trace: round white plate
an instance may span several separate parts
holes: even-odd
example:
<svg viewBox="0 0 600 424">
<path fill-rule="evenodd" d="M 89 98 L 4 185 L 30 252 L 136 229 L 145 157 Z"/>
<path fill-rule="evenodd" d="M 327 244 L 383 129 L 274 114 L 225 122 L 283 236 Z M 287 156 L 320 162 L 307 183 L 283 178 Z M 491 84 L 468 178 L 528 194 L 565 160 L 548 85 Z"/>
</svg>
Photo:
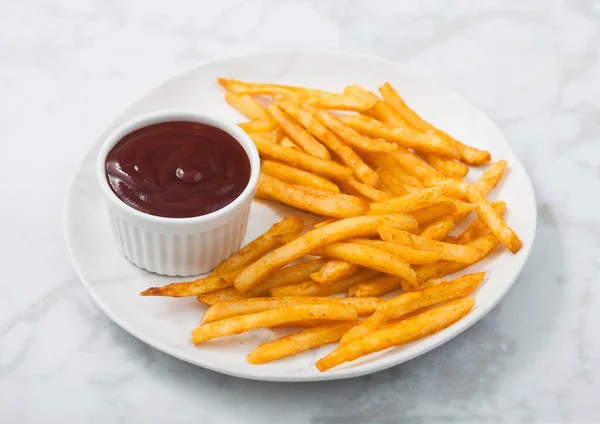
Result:
<svg viewBox="0 0 600 424">
<path fill-rule="evenodd" d="M 483 113 L 447 89 L 390 61 L 351 54 L 331 52 L 283 52 L 279 51 L 244 55 L 207 62 L 166 81 L 133 103 L 98 137 L 75 173 L 66 203 L 66 237 L 73 262 L 84 285 L 103 311 L 119 326 L 146 343 L 172 356 L 215 371 L 244 378 L 272 381 L 310 381 L 348 378 L 375 372 L 405 362 L 434 348 L 456 336 L 485 315 L 508 291 L 524 266 L 534 240 L 536 225 L 536 205 L 531 183 L 526 172 L 498 129 Z M 284 334 L 290 330 L 259 330 L 194 346 L 190 342 L 190 331 L 199 324 L 205 307 L 192 298 L 182 299 L 140 297 L 139 293 L 146 288 L 171 282 L 172 278 L 155 275 L 135 267 L 121 255 L 113 239 L 94 170 L 95 157 L 104 138 L 121 123 L 144 113 L 170 108 L 186 108 L 219 115 L 238 122 L 244 119 L 224 101 L 224 91 L 216 81 L 217 77 L 301 85 L 339 92 L 348 84 L 359 84 L 374 91 L 388 80 L 425 119 L 467 144 L 489 150 L 494 160 L 507 159 L 509 167 L 500 185 L 492 192 L 491 199 L 503 199 L 508 203 L 507 220 L 523 241 L 523 247 L 515 256 L 502 247 L 484 261 L 468 270 L 488 272 L 485 281 L 476 294 L 476 307 L 469 315 L 447 329 L 422 340 L 374 354 L 323 373 L 315 369 L 314 362 L 332 349 L 332 345 L 263 365 L 249 365 L 245 360 L 246 354 L 259 344 Z M 298 212 L 256 201 L 251 211 L 246 242 L 258 236 L 284 215 Z M 466 180 L 473 181 L 481 174 L 481 170 L 472 170 Z"/>
</svg>

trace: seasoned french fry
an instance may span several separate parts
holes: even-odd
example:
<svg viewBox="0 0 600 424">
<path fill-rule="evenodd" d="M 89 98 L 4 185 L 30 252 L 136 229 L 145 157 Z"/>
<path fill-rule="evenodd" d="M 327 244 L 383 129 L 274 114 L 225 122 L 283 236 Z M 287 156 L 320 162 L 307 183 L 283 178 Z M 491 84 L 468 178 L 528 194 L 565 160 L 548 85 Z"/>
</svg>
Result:
<svg viewBox="0 0 600 424">
<path fill-rule="evenodd" d="M 465 245 L 479 249 L 482 253 L 480 257 L 477 260 L 470 263 L 464 263 L 447 261 L 443 261 L 433 264 L 420 266 L 415 269 L 419 283 L 419 287 L 428 280 L 440 278 L 453 273 L 464 269 L 469 266 L 486 258 L 499 244 L 498 239 L 493 234 L 489 234 L 480 237 L 469 242 Z"/>
<path fill-rule="evenodd" d="M 351 169 L 329 160 L 324 160 L 310 155 L 296 149 L 288 148 L 266 141 L 256 133 L 250 135 L 260 154 L 275 159 L 293 166 L 319 174 L 342 180 L 351 179 L 353 172 Z"/>
<path fill-rule="evenodd" d="M 377 202 L 381 202 L 393 198 L 393 196 L 383 191 L 377 189 L 369 185 L 360 182 L 355 180 L 349 180 L 344 182 L 340 182 L 340 184 L 344 189 L 345 191 L 349 191 L 348 187 L 353 190 L 354 190 L 366 198 L 373 201 Z"/>
<path fill-rule="evenodd" d="M 414 192 L 382 202 L 372 203 L 370 207 L 369 215 L 374 215 L 387 214 L 394 213 L 405 213 L 414 212 L 433 205 L 441 194 L 442 190 L 438 187 L 434 187 Z"/>
<path fill-rule="evenodd" d="M 339 220 L 340 219 L 334 218 L 327 218 L 315 223 L 313 226 L 314 229 L 322 227 L 326 225 L 328 225 Z"/>
<path fill-rule="evenodd" d="M 405 148 L 400 148 L 389 155 L 389 157 L 402 167 L 406 171 L 423 181 L 435 179 L 446 179 L 446 177 L 428 164 L 418 156 Z"/>
<path fill-rule="evenodd" d="M 276 104 L 270 104 L 267 108 L 268 113 L 277 121 L 280 127 L 286 135 L 294 141 L 294 143 L 307 153 L 316 157 L 327 160 L 332 159 L 327 149 L 301 126 L 297 124 L 287 117 L 284 112 L 280 110 Z"/>
<path fill-rule="evenodd" d="M 431 239 L 436 240 L 442 240 L 446 237 L 453 231 L 455 227 L 454 220 L 450 217 L 445 217 L 429 224 L 423 228 L 419 235 L 422 237 Z"/>
<path fill-rule="evenodd" d="M 411 126 L 402 117 L 402 116 L 389 105 L 383 101 L 382 101 L 373 93 L 358 85 L 350 85 L 345 88 L 344 93 L 366 101 L 373 102 L 375 105 L 372 110 L 365 113 L 383 122 L 396 127 L 404 127 Z"/>
<path fill-rule="evenodd" d="M 201 324 L 205 324 L 216 321 L 236 316 L 255 313 L 277 308 L 309 304 L 340 305 L 351 305 L 355 307 L 359 315 L 372 314 L 376 306 L 382 300 L 373 297 L 353 298 L 303 297 L 281 297 L 277 298 L 269 297 L 264 297 L 260 298 L 253 298 L 236 301 L 221 303 L 212 306 L 204 313 Z"/>
<path fill-rule="evenodd" d="M 299 217 L 288 216 L 272 226 L 269 230 L 242 248 L 220 264 L 213 271 L 211 275 L 217 275 L 240 269 L 245 266 L 254 261 L 267 252 L 289 241 L 284 238 L 276 238 L 275 236 L 300 233 L 305 227 L 304 223 Z"/>
<path fill-rule="evenodd" d="M 347 240 L 351 242 L 362 244 L 382 249 L 394 254 L 405 260 L 408 264 L 420 265 L 431 264 L 439 261 L 440 257 L 439 253 L 431 250 L 419 250 L 405 245 L 377 240 L 358 238 Z"/>
<path fill-rule="evenodd" d="M 321 246 L 348 238 L 377 235 L 377 226 L 383 224 L 412 231 L 416 230 L 417 225 L 416 221 L 412 216 L 405 214 L 366 216 L 342 219 L 331 224 L 309 231 L 295 240 L 265 255 L 242 271 L 235 280 L 235 287 L 239 292 L 244 293 L 256 285 L 262 280 L 282 266 L 295 260 Z"/>
<path fill-rule="evenodd" d="M 383 167 L 377 167 L 376 171 L 380 178 L 383 183 L 389 188 L 391 192 L 397 196 L 403 196 L 408 194 L 413 191 L 419 190 L 415 188 L 414 189 L 409 186 L 405 184 L 395 175 L 387 169 Z"/>
<path fill-rule="evenodd" d="M 269 175 L 261 172 L 259 179 L 258 186 L 259 190 L 264 193 L 270 198 L 294 207 L 321 215 L 342 218 L 362 215 L 370 208 L 367 203 L 356 197 L 331 191 L 323 193 L 313 189 L 300 186 L 294 186 Z"/>
<path fill-rule="evenodd" d="M 247 133 L 264 133 L 275 130 L 277 127 L 277 123 L 273 120 L 253 120 L 246 122 L 240 123 L 237 125 Z"/>
<path fill-rule="evenodd" d="M 418 178 L 410 174 L 400 165 L 395 161 L 393 159 L 391 155 L 383 154 L 363 154 L 368 161 L 374 162 L 377 166 L 376 172 L 383 168 L 391 173 L 401 184 L 420 189 L 425 188 Z"/>
<path fill-rule="evenodd" d="M 458 210 L 453 201 L 449 200 L 443 200 L 432 205 L 417 211 L 410 213 L 416 219 L 419 224 L 430 221 L 438 219 L 442 217 L 455 214 Z"/>
<path fill-rule="evenodd" d="M 282 324 L 305 320 L 356 320 L 358 316 L 357 309 L 350 305 L 315 304 L 313 305 L 302 305 L 278 308 L 252 314 L 237 316 L 199 326 L 192 331 L 192 343 L 197 344 L 215 338 L 238 334 L 258 328 L 270 327 Z"/>
<path fill-rule="evenodd" d="M 369 280 L 358 284 L 348 289 L 347 297 L 379 297 L 401 288 L 401 279 L 395 276 L 389 275 L 380 275 Z"/>
<path fill-rule="evenodd" d="M 197 297 L 197 301 L 204 304 L 209 305 L 214 305 L 220 303 L 240 300 L 252 297 L 252 293 L 241 294 L 233 287 L 228 287 L 228 288 L 217 290 L 213 292 L 203 295 Z"/>
<path fill-rule="evenodd" d="M 487 233 L 489 230 L 485 224 L 480 218 L 476 218 L 467 229 L 462 232 L 456 239 L 456 243 L 464 244 Z M 506 203 L 502 201 L 494 201 L 491 205 L 496 212 L 502 217 L 504 215 L 506 208 Z"/>
<path fill-rule="evenodd" d="M 375 312 L 369 317 L 355 326 L 350 329 L 344 334 L 340 340 L 340 344 L 345 344 L 351 341 L 359 338 L 364 336 L 369 333 L 375 330 L 384 323 L 388 320 L 387 316 L 379 312 Z"/>
<path fill-rule="evenodd" d="M 249 95 L 245 94 L 238 94 L 231 92 L 227 92 L 225 98 L 229 104 L 251 120 L 263 120 L 267 121 L 272 119 L 270 116 L 262 105 L 261 105 L 253 98 Z"/>
<path fill-rule="evenodd" d="M 392 254 L 388 251 L 375 247 L 357 243 L 341 242 L 336 242 L 316 249 L 312 252 L 320 256 L 338 259 L 388 274 L 395 275 L 405 280 L 414 285 L 417 285 L 416 275 L 408 263 L 399 257 Z"/>
<path fill-rule="evenodd" d="M 358 321 L 345 321 L 337 323 L 308 328 L 260 345 L 247 355 L 247 361 L 252 364 L 261 364 L 302 352 L 317 347 L 338 341 L 342 335 L 352 327 L 358 323 Z"/>
<path fill-rule="evenodd" d="M 404 244 L 417 249 L 437 251 L 440 255 L 440 260 L 467 263 L 472 263 L 478 260 L 482 253 L 481 250 L 471 246 L 451 244 L 445 243 L 435 240 L 428 239 L 405 231 L 389 227 L 384 224 L 378 227 L 381 238 L 385 241 L 393 243 Z"/>
<path fill-rule="evenodd" d="M 419 151 L 434 153 L 443 156 L 456 159 L 460 157 L 458 152 L 452 143 L 434 133 L 422 133 L 411 128 L 405 127 L 394 127 L 380 121 L 363 116 L 359 117 L 355 115 L 348 115 L 340 118 L 340 121 L 359 133 L 372 137 L 380 138 L 404 147 L 413 149 Z"/>
<path fill-rule="evenodd" d="M 325 371 L 341 364 L 375 352 L 381 351 L 390 347 L 419 339 L 444 329 L 462 318 L 474 307 L 475 301 L 472 297 L 453 301 L 443 305 L 426 311 L 401 321 L 390 328 L 374 331 L 360 338 L 342 345 L 323 358 L 316 362 L 316 367 L 321 371 Z"/>
<path fill-rule="evenodd" d="M 197 296 L 201 295 L 232 286 L 239 271 L 235 270 L 227 273 L 206 277 L 189 282 L 181 282 L 173 283 L 160 287 L 151 287 L 140 293 L 141 296 L 159 296 L 178 297 Z"/>
<path fill-rule="evenodd" d="M 500 160 L 489 166 L 489 167 L 483 174 L 478 181 L 474 183 L 474 187 L 480 191 L 486 196 L 494 189 L 502 177 L 505 170 L 507 166 L 507 162 L 504 160 Z"/>
<path fill-rule="evenodd" d="M 263 94 L 272 95 L 277 93 L 281 93 L 292 96 L 297 96 L 299 92 L 306 89 L 294 86 L 273 84 L 251 83 L 233 79 L 217 78 L 218 81 L 227 91 L 239 94 L 243 94 L 258 95 Z"/>
<path fill-rule="evenodd" d="M 346 278 L 357 273 L 362 269 L 360 266 L 343 261 L 334 259 L 329 261 L 318 271 L 310 275 L 311 280 L 322 285 L 329 285 L 336 281 Z"/>
<path fill-rule="evenodd" d="M 312 281 L 307 281 L 297 284 L 292 284 L 284 286 L 274 287 L 270 289 L 271 296 L 276 297 L 301 296 L 328 296 L 349 291 L 347 290 L 359 283 L 378 275 L 378 273 L 369 269 L 365 269 L 356 274 L 341 280 L 339 280 L 327 286 L 321 285 Z"/>
<path fill-rule="evenodd" d="M 284 147 L 289 148 L 300 150 L 301 150 L 298 146 L 291 141 L 287 136 L 284 136 L 281 140 L 279 144 Z"/>
<path fill-rule="evenodd" d="M 434 154 L 428 153 L 422 153 L 423 158 L 426 162 L 445 176 L 449 178 L 460 179 L 464 178 L 467 174 L 469 170 L 468 166 L 461 162 L 450 159 L 445 158 Z"/>
<path fill-rule="evenodd" d="M 467 296 L 473 293 L 485 276 L 485 272 L 478 272 L 480 273 L 467 274 L 453 280 L 444 283 L 431 286 L 424 289 L 402 294 L 390 300 L 383 302 L 376 307 L 378 313 L 381 313 L 389 319 L 397 319 L 415 311 L 435 304 L 445 302 Z"/>
<path fill-rule="evenodd" d="M 472 165 L 480 165 L 489 162 L 491 157 L 489 152 L 480 150 L 464 144 L 453 138 L 424 120 L 413 110 L 407 105 L 396 91 L 389 83 L 386 83 L 380 87 L 380 91 L 384 99 L 393 107 L 400 112 L 404 119 L 410 123 L 414 127 L 422 131 L 432 131 L 441 137 L 450 141 L 460 154 L 460 159 Z"/>
<path fill-rule="evenodd" d="M 322 177 L 306 171 L 272 160 L 261 160 L 261 171 L 267 174 L 290 184 L 298 185 L 337 192 L 340 191 L 338 186 Z"/>
<path fill-rule="evenodd" d="M 350 127 L 344 124 L 343 118 L 339 118 L 325 110 L 320 109 L 303 104 L 302 107 L 318 119 L 321 123 L 332 131 L 346 143 L 358 150 L 365 152 L 382 153 L 387 153 L 398 149 L 397 145 L 380 139 L 371 139 L 363 136 Z"/>
</svg>

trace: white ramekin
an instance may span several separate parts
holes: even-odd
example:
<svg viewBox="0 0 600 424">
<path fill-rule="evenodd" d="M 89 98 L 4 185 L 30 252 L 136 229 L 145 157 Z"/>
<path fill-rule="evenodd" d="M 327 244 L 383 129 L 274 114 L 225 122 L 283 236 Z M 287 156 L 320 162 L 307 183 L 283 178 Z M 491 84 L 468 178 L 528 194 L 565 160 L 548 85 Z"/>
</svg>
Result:
<svg viewBox="0 0 600 424">
<path fill-rule="evenodd" d="M 139 267 L 155 273 L 172 276 L 184 276 L 201 274 L 209 271 L 240 248 L 245 234 L 250 207 L 256 190 L 260 168 L 259 156 L 255 146 L 247 134 L 236 125 L 207 115 L 185 110 L 167 110 L 144 115 L 126 123 L 115 130 L 106 140 L 101 148 L 97 160 L 97 177 L 107 205 L 112 228 L 119 248 L 126 258 Z M 233 202 L 218 211 L 202 216 L 186 218 L 170 218 L 155 216 L 136 210 L 119 199 L 109 186 L 105 165 L 107 155 L 116 143 L 129 133 L 149 125 L 174 121 L 186 121 L 207 124 L 223 130 L 235 138 L 247 153 L 250 163 L 250 179 L 246 188 Z"/>
</svg>

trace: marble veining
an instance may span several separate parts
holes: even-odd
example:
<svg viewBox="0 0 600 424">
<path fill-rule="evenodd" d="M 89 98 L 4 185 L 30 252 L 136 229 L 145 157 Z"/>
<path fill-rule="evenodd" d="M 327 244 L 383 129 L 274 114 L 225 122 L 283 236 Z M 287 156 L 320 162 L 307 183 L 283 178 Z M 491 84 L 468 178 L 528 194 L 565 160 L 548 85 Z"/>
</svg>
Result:
<svg viewBox="0 0 600 424">
<path fill-rule="evenodd" d="M 598 422 L 600 418 L 600 346 L 597 325 L 600 320 L 600 220 L 596 209 L 599 199 L 600 3 L 592 0 L 508 1 L 281 0 L 204 2 L 184 0 L 166 2 L 81 0 L 9 0 L 0 3 L 0 132 L 4 160 L 0 172 L 2 196 L 2 269 L 0 305 L 0 423 L 83 422 L 264 423 L 284 419 L 289 423 L 504 422 Z M 163 79 L 201 61 L 233 52 L 289 47 L 342 49 L 388 57 L 438 79 L 489 114 L 498 124 L 531 175 L 538 199 L 538 233 L 528 265 L 511 291 L 494 310 L 465 333 L 440 348 L 399 367 L 348 381 L 294 384 L 257 383 L 220 375 L 173 359 L 141 343 L 108 320 L 80 284 L 66 252 L 63 234 L 63 208 L 69 179 L 87 148 L 117 112 L 141 93 Z"/>
</svg>

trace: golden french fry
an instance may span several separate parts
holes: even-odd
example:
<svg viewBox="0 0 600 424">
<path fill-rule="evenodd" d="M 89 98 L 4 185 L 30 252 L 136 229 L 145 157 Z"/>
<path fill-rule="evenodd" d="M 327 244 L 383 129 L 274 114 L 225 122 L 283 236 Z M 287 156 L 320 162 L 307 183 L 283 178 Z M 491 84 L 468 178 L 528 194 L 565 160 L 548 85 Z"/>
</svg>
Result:
<svg viewBox="0 0 600 424">
<path fill-rule="evenodd" d="M 378 139 L 371 139 L 363 136 L 350 127 L 344 124 L 343 118 L 339 118 L 325 110 L 323 110 L 303 104 L 302 107 L 318 119 L 321 123 L 332 131 L 346 143 L 358 150 L 365 152 L 382 153 L 392 152 L 398 148 L 396 144 Z"/>
<path fill-rule="evenodd" d="M 197 296 L 201 295 L 232 286 L 235 279 L 239 272 L 238 270 L 213 276 L 209 276 L 189 282 L 181 282 L 173 283 L 160 287 L 151 287 L 140 293 L 141 296 L 159 296 L 178 297 Z"/>
<path fill-rule="evenodd" d="M 204 304 L 209 305 L 214 305 L 220 303 L 240 300 L 252 297 L 252 293 L 241 294 L 233 287 L 229 287 L 223 289 L 217 290 L 213 292 L 203 295 L 197 297 L 197 301 Z"/>
<path fill-rule="evenodd" d="M 298 150 L 281 146 L 264 140 L 259 134 L 252 134 L 250 135 L 260 154 L 275 159 L 293 166 L 319 174 L 342 180 L 351 179 L 353 172 L 351 169 L 332 161 L 318 158 Z"/>
<path fill-rule="evenodd" d="M 407 194 L 401 197 L 397 197 L 383 202 L 371 203 L 369 214 L 372 215 L 388 214 L 393 213 L 405 213 L 414 212 L 433 205 L 441 194 L 442 189 L 438 187 L 434 187 L 432 188 L 424 189 Z"/>
<path fill-rule="evenodd" d="M 354 150 L 342 141 L 309 112 L 303 109 L 295 102 L 288 98 L 277 98 L 277 105 L 287 113 L 294 118 L 329 149 L 338 156 L 342 163 L 353 169 L 358 179 L 369 185 L 374 186 L 378 183 L 379 179 L 377 175 L 362 159 Z"/>
<path fill-rule="evenodd" d="M 342 335 L 352 327 L 358 323 L 358 321 L 345 321 L 332 324 L 322 325 L 301 330 L 275 340 L 260 345 L 247 355 L 247 361 L 251 364 L 260 364 L 279 359 L 317 347 L 338 341 Z"/>
<path fill-rule="evenodd" d="M 321 215 L 342 218 L 362 215 L 369 210 L 369 206 L 366 202 L 356 197 L 332 191 L 320 192 L 316 189 L 292 185 L 269 175 L 261 172 L 258 183 L 258 188 L 261 192 L 266 194 L 269 198 L 294 207 Z"/>
<path fill-rule="evenodd" d="M 365 269 L 356 274 L 341 280 L 339 280 L 327 286 L 321 285 L 312 281 L 306 281 L 302 283 L 270 288 L 270 292 L 271 296 L 276 297 L 301 296 L 328 296 L 348 291 L 353 286 L 373 277 L 379 273 L 369 269 Z"/>
<path fill-rule="evenodd" d="M 457 179 L 461 179 L 465 177 L 469 171 L 469 167 L 465 164 L 454 160 L 445 158 L 434 154 L 428 153 L 422 153 L 423 158 L 426 162 L 445 176 L 451 178 Z"/>
<path fill-rule="evenodd" d="M 316 367 L 321 371 L 325 371 L 341 364 L 378 351 L 397 345 L 410 342 L 430 335 L 447 327 L 464 317 L 475 305 L 475 301 L 472 297 L 453 301 L 443 305 L 426 311 L 401 321 L 389 328 L 374 331 L 360 338 L 342 345 L 323 358 L 316 362 Z"/>
<path fill-rule="evenodd" d="M 404 127 L 411 126 L 402 117 L 401 115 L 385 102 L 380 100 L 375 94 L 358 85 L 350 85 L 345 88 L 344 94 L 350 95 L 363 100 L 373 102 L 375 105 L 372 110 L 365 112 L 368 116 L 373 117 L 383 122 L 396 127 Z"/>
<path fill-rule="evenodd" d="M 490 254 L 499 244 L 498 239 L 493 234 L 489 234 L 480 237 L 469 242 L 465 245 L 479 249 L 482 253 L 480 257 L 477 260 L 470 263 L 464 263 L 447 261 L 443 261 L 433 264 L 420 266 L 415 269 L 419 283 L 419 287 L 429 280 L 439 278 L 460 271 L 473 264 L 482 260 Z"/>
<path fill-rule="evenodd" d="M 251 121 L 239 123 L 238 126 L 242 129 L 247 133 L 264 133 L 272 131 L 277 128 L 277 123 L 273 120 L 251 120 Z"/>
<path fill-rule="evenodd" d="M 329 285 L 336 281 L 346 278 L 357 273 L 362 269 L 360 266 L 343 261 L 334 259 L 329 261 L 318 271 L 310 275 L 311 280 L 322 285 Z"/>
<path fill-rule="evenodd" d="M 382 167 L 378 167 L 376 170 L 377 173 L 382 182 L 386 185 L 395 196 L 394 197 L 406 195 L 413 191 L 419 190 L 403 183 L 399 178 L 386 168 Z"/>
<path fill-rule="evenodd" d="M 405 148 L 400 148 L 392 153 L 388 156 L 399 165 L 407 172 L 413 175 L 422 181 L 438 179 L 446 179 L 446 177 L 428 164 L 421 158 L 407 149 Z"/>
<path fill-rule="evenodd" d="M 381 300 L 373 297 L 355 298 L 356 299 L 346 298 L 308 297 L 263 297 L 261 298 L 253 298 L 229 302 L 220 303 L 212 306 L 204 313 L 201 324 L 205 324 L 236 316 L 255 313 L 277 308 L 309 304 L 340 305 L 351 305 L 355 307 L 359 315 L 364 315 L 373 313 L 377 305 Z"/>
<path fill-rule="evenodd" d="M 355 191 L 363 196 L 368 199 L 377 202 L 381 202 L 393 198 L 393 196 L 383 191 L 377 189 L 369 185 L 360 182 L 355 180 L 349 180 L 344 182 L 340 182 L 340 184 L 347 193 L 351 189 Z"/>
<path fill-rule="evenodd" d="M 342 336 L 340 340 L 340 344 L 345 344 L 351 341 L 359 338 L 364 336 L 369 333 L 377 329 L 384 323 L 388 320 L 387 316 L 379 312 L 375 312 L 369 317 L 355 326 L 350 329 Z"/>
<path fill-rule="evenodd" d="M 419 235 L 422 237 L 431 239 L 436 240 L 442 240 L 446 237 L 453 231 L 455 227 L 454 220 L 450 217 L 445 217 L 429 224 L 425 226 Z"/>
<path fill-rule="evenodd" d="M 507 166 L 507 162 L 504 160 L 500 160 L 489 166 L 489 167 L 483 174 L 478 181 L 473 184 L 475 188 L 479 190 L 486 196 L 494 189 L 502 177 L 505 170 Z"/>
<path fill-rule="evenodd" d="M 380 91 L 384 99 L 388 103 L 402 115 L 404 119 L 417 129 L 424 131 L 432 131 L 442 138 L 449 140 L 460 154 L 460 159 L 472 165 L 480 165 L 489 162 L 491 157 L 489 152 L 480 150 L 464 144 L 453 138 L 424 120 L 412 109 L 408 106 L 393 87 L 388 83 L 380 87 Z"/>
<path fill-rule="evenodd" d="M 297 124 L 287 117 L 283 111 L 275 104 L 270 104 L 267 108 L 267 110 L 272 117 L 277 121 L 280 127 L 286 135 L 294 141 L 294 143 L 307 153 L 313 156 L 326 160 L 332 159 L 327 149 L 301 126 Z"/>
<path fill-rule="evenodd" d="M 382 225 L 378 227 L 381 238 L 385 241 L 393 243 L 403 244 L 416 249 L 437 251 L 440 255 L 440 260 L 467 263 L 472 263 L 478 260 L 482 253 L 481 250 L 471 246 L 451 244 L 429 239 L 401 230 Z"/>
<path fill-rule="evenodd" d="M 348 289 L 347 297 L 379 297 L 401 288 L 401 279 L 395 276 L 389 275 L 380 275 L 369 280 L 358 284 Z"/>
<path fill-rule="evenodd" d="M 403 259 L 408 263 L 412 265 L 422 265 L 435 263 L 440 260 L 440 256 L 438 252 L 430 250 L 420 250 L 401 244 L 387 242 L 379 240 L 375 240 L 358 238 L 347 240 L 350 242 L 363 244 L 385 250 L 398 256 Z"/>
<path fill-rule="evenodd" d="M 410 213 L 416 219 L 419 224 L 430 221 L 438 219 L 442 217 L 455 214 L 458 210 L 455 204 L 452 200 L 444 200 L 427 207 L 417 211 Z"/>
<path fill-rule="evenodd" d="M 302 305 L 278 308 L 252 314 L 236 316 L 197 327 L 192 332 L 192 343 L 197 344 L 215 338 L 238 334 L 258 328 L 270 327 L 287 323 L 305 320 L 356 320 L 358 317 L 357 309 L 350 305 L 315 304 L 313 305 Z"/>
<path fill-rule="evenodd" d="M 386 250 L 364 244 L 345 242 L 337 242 L 318 248 L 313 251 L 316 255 L 338 259 L 388 274 L 395 275 L 405 280 L 414 285 L 417 284 L 416 276 L 414 271 L 406 261 Z"/>
<path fill-rule="evenodd" d="M 285 164 L 275 161 L 265 159 L 261 161 L 261 171 L 269 175 L 291 184 L 331 191 L 338 192 L 340 191 L 338 186 L 322 177 L 314 174 Z"/>
<path fill-rule="evenodd" d="M 267 121 L 272 119 L 270 116 L 262 105 L 249 95 L 245 94 L 238 94 L 231 92 L 227 92 L 225 98 L 229 104 L 251 120 L 263 120 Z"/>
<path fill-rule="evenodd" d="M 275 236 L 300 233 L 305 227 L 304 222 L 299 217 L 288 216 L 272 226 L 269 230 L 242 248 L 220 264 L 213 271 L 211 275 L 217 275 L 239 269 L 253 262 L 261 256 L 274 248 L 282 245 L 289 240 L 282 238 L 275 238 Z"/>
<path fill-rule="evenodd" d="M 289 148 L 300 150 L 301 150 L 298 146 L 291 141 L 287 136 L 284 136 L 281 140 L 279 144 L 284 147 Z"/>
<path fill-rule="evenodd" d="M 323 93 L 306 93 L 308 94 L 301 93 L 298 99 L 301 102 L 325 109 L 331 109 L 353 111 L 365 111 L 369 110 L 373 107 L 372 103 L 362 101 L 351 96 L 335 93 L 321 92 Z"/>
<path fill-rule="evenodd" d="M 451 236 L 446 236 L 445 238 L 440 241 L 442 241 L 446 243 L 457 243 L 457 237 L 455 236 L 449 235 Z"/>
<path fill-rule="evenodd" d="M 326 225 L 328 225 L 339 220 L 340 219 L 334 218 L 327 218 L 315 223 L 313 226 L 314 229 L 322 227 Z"/>
<path fill-rule="evenodd" d="M 340 121 L 357 132 L 372 137 L 380 138 L 406 148 L 411 148 L 417 151 L 428 152 L 455 159 L 461 157 L 452 143 L 434 133 L 422 133 L 411 128 L 405 127 L 395 127 L 374 119 L 363 116 L 359 117 L 355 115 L 348 115 L 340 118 Z"/>
<path fill-rule="evenodd" d="M 274 130 L 260 133 L 260 135 L 263 139 L 268 141 L 272 143 L 277 143 L 278 141 L 278 133 L 277 129 Z"/>
<path fill-rule="evenodd" d="M 238 80 L 221 78 L 217 78 L 218 81 L 227 91 L 239 94 L 261 95 L 262 94 L 272 95 L 277 93 L 281 93 L 292 96 L 297 96 L 299 91 L 304 90 L 311 90 L 294 86 L 273 84 L 251 83 Z"/>
<path fill-rule="evenodd" d="M 405 214 L 365 216 L 343 219 L 308 232 L 288 244 L 265 255 L 242 271 L 235 280 L 235 287 L 239 292 L 244 293 L 252 288 L 269 275 L 284 265 L 293 261 L 321 246 L 348 238 L 377 235 L 377 225 L 386 224 L 396 228 L 400 228 L 412 231 L 416 230 L 417 225 L 416 221 L 412 216 Z"/>
<path fill-rule="evenodd" d="M 391 173 L 398 181 L 400 183 L 407 186 L 420 189 L 424 188 L 422 182 L 416 177 L 408 173 L 403 167 L 393 160 L 392 156 L 387 154 L 373 154 L 375 153 L 368 154 L 366 153 L 362 155 L 365 156 L 366 160 L 372 162 L 376 165 L 376 171 L 378 172 L 382 168 Z"/>
<path fill-rule="evenodd" d="M 390 300 L 383 302 L 376 307 L 378 313 L 385 315 L 389 319 L 397 319 L 415 311 L 435 304 L 449 301 L 467 296 L 473 293 L 479 285 L 485 276 L 485 272 L 478 272 L 480 273 L 467 274 L 455 279 L 441 284 L 437 284 L 423 289 L 402 294 Z"/>
<path fill-rule="evenodd" d="M 489 230 L 485 224 L 480 218 L 476 218 L 466 230 L 465 230 L 457 237 L 456 242 L 460 244 L 464 244 L 487 233 Z M 506 207 L 506 203 L 502 201 L 494 201 L 491 205 L 496 212 L 501 216 L 505 213 Z"/>
</svg>

